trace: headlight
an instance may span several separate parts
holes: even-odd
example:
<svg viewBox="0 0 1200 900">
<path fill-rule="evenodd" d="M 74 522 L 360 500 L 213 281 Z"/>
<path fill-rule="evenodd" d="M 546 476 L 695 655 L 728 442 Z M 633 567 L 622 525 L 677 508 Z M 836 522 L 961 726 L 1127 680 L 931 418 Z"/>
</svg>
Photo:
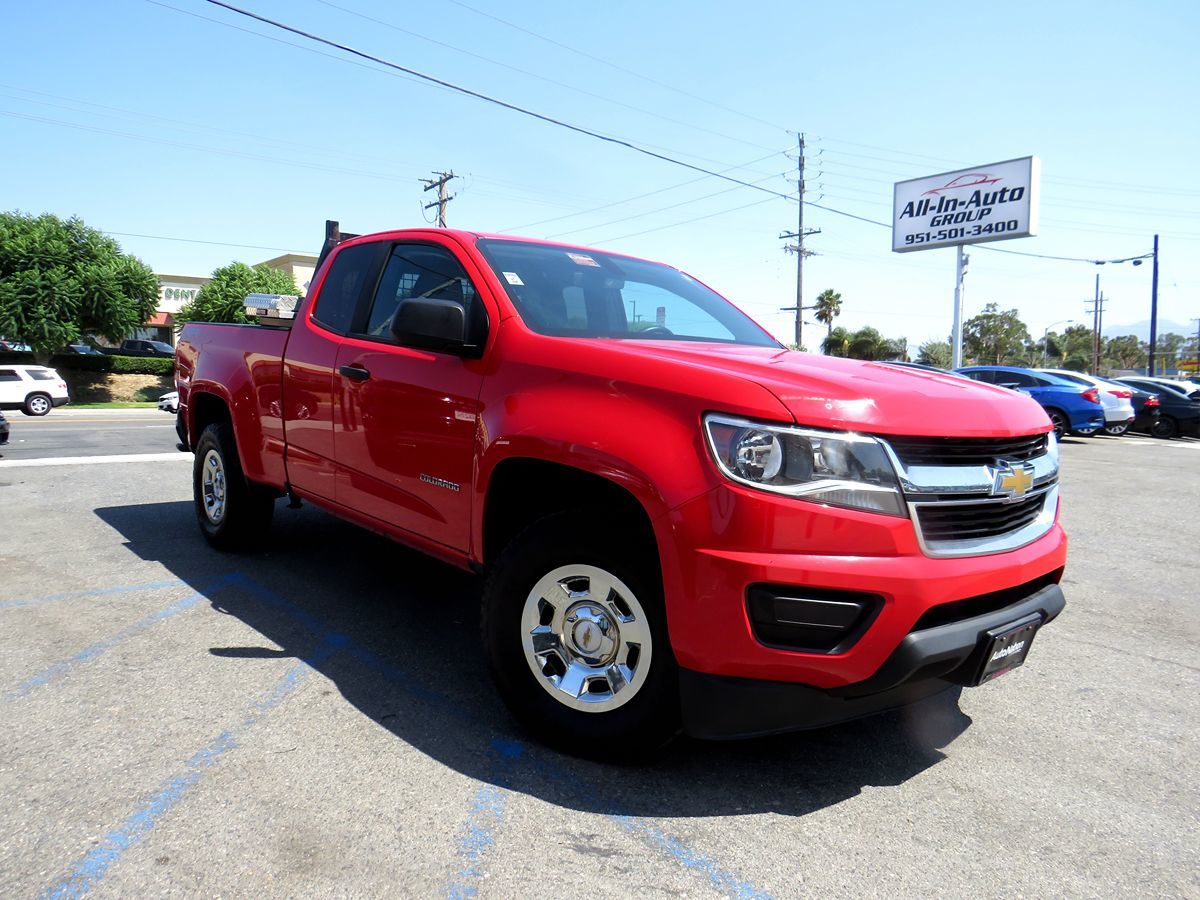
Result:
<svg viewBox="0 0 1200 900">
<path fill-rule="evenodd" d="M 907 516 L 894 468 L 880 443 L 873 438 L 846 432 L 823 431 L 779 425 L 769 425 L 717 414 L 705 415 L 704 425 L 710 448 L 719 467 L 726 476 L 742 484 L 806 500 L 900 516 Z"/>
</svg>

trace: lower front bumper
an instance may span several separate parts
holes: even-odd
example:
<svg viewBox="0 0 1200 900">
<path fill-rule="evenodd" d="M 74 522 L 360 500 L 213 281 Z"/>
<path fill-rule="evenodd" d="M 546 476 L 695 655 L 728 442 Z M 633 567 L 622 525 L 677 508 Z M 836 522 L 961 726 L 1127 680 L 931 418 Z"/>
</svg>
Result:
<svg viewBox="0 0 1200 900">
<path fill-rule="evenodd" d="M 1066 605 L 1060 586 L 1051 584 L 1012 604 L 992 612 L 910 632 L 874 675 L 864 681 L 836 688 L 824 689 L 809 685 L 713 675 L 682 668 L 679 675 L 684 730 L 693 737 L 708 739 L 732 739 L 820 727 L 904 706 L 954 686 L 969 684 L 980 669 L 987 647 L 986 632 L 1035 613 L 1041 617 L 1041 626 L 1054 619 Z"/>
</svg>

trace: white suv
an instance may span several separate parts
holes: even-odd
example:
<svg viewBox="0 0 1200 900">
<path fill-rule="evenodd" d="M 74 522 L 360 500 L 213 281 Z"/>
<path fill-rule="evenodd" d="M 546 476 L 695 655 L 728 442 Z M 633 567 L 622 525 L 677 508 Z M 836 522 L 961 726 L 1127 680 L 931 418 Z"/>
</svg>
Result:
<svg viewBox="0 0 1200 900">
<path fill-rule="evenodd" d="M 29 416 L 45 416 L 53 408 L 70 402 L 67 385 L 56 370 L 38 366 L 0 364 L 0 409 L 19 409 Z"/>
</svg>

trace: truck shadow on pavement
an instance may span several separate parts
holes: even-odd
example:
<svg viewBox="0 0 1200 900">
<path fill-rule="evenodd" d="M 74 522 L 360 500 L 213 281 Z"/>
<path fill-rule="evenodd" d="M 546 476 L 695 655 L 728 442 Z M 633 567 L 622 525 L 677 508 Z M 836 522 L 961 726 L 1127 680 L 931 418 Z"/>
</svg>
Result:
<svg viewBox="0 0 1200 900">
<path fill-rule="evenodd" d="M 477 628 L 481 580 L 341 521 L 310 506 L 296 512 L 278 507 L 275 524 L 257 555 L 228 555 L 211 550 L 199 535 L 190 501 L 99 508 L 95 514 L 120 534 L 136 557 L 157 562 L 210 600 L 214 611 L 236 617 L 262 636 L 271 646 L 194 647 L 192 652 L 217 655 L 231 668 L 225 685 L 238 685 L 237 666 L 246 659 L 304 658 L 360 712 L 420 752 L 469 777 L 568 808 L 607 815 L 646 817 L 706 817 L 770 812 L 797 817 L 842 802 L 869 786 L 897 786 L 945 758 L 940 751 L 969 727 L 970 719 L 958 709 L 958 691 L 949 691 L 908 709 L 821 730 L 745 741 L 714 743 L 680 739 L 642 767 L 613 766 L 566 757 L 537 744 L 510 718 L 487 673 Z M 333 640 L 340 649 L 334 653 L 313 652 Z M 248 704 L 253 698 L 229 698 L 231 703 Z"/>
</svg>

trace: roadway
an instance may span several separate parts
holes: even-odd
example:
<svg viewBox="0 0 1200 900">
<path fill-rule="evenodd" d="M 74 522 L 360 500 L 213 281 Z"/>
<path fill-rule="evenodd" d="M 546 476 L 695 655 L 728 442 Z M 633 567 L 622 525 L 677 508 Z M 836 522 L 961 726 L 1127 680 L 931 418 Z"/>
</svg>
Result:
<svg viewBox="0 0 1200 900">
<path fill-rule="evenodd" d="M 1195 580 L 1200 443 L 1129 438 L 1064 442 L 1063 521 L 1072 538 L 1063 615 L 1040 633 L 1026 666 L 991 683 L 899 712 L 809 733 L 718 745 L 681 739 L 645 766 L 609 766 L 565 757 L 537 745 L 512 722 L 491 685 L 478 643 L 478 579 L 396 546 L 313 508 L 279 509 L 257 553 L 214 553 L 196 533 L 187 454 L 175 453 L 167 415 L 60 416 L 38 422 L 15 418 L 30 450 L 71 455 L 128 449 L 121 463 L 63 463 L 64 457 L 0 461 L 0 677 L 0 896 L 327 896 L 574 897 L 1017 896 L 1200 896 L 1200 777 L 1194 749 L 1200 718 L 1200 611 Z M 109 430 L 109 440 L 90 445 L 76 426 Z M 136 462 L 145 450 L 166 451 L 163 462 Z"/>
<path fill-rule="evenodd" d="M 174 452 L 177 440 L 174 430 L 174 416 L 156 409 L 95 410 L 87 409 L 72 409 L 68 406 L 53 410 L 46 417 L 28 417 L 17 411 L 5 412 L 11 431 L 8 445 L 0 446 L 0 460 L 54 459 L 134 454 L 138 455 Z"/>
</svg>

